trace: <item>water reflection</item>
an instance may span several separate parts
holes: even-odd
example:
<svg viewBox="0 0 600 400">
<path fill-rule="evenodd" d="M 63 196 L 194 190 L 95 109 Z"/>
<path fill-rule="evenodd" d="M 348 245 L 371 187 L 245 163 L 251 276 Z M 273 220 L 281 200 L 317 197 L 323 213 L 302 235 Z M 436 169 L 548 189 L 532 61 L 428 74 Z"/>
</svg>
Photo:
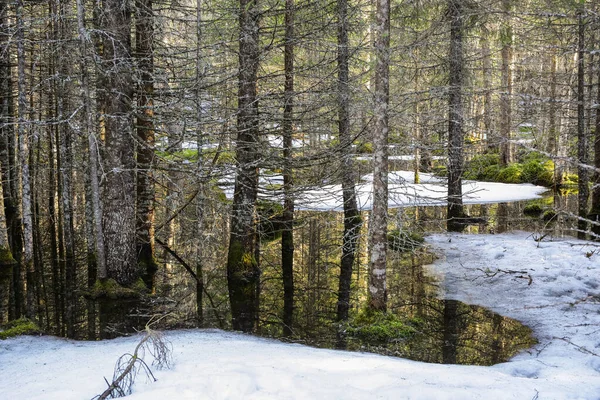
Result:
<svg viewBox="0 0 600 400">
<path fill-rule="evenodd" d="M 435 298 L 438 291 L 435 282 L 424 273 L 414 256 L 397 255 L 392 261 L 392 269 L 394 277 L 390 290 L 390 307 L 397 316 L 408 325 L 414 327 L 414 333 L 402 338 L 391 338 L 385 343 L 373 343 L 360 338 L 351 337 L 347 339 L 347 348 L 351 350 L 364 350 L 416 360 L 435 363 L 489 365 L 505 361 L 520 351 L 528 348 L 536 343 L 529 328 L 516 321 L 481 307 L 470 305 L 454 300 Z"/>
<path fill-rule="evenodd" d="M 406 328 L 396 337 L 355 335 L 351 326 L 338 324 L 335 319 L 343 221 L 341 212 L 297 212 L 297 225 L 295 229 L 295 278 L 294 341 L 329 348 L 342 347 L 351 350 L 369 351 L 429 362 L 489 365 L 505 361 L 518 352 L 535 344 L 531 330 L 518 322 L 482 308 L 447 299 L 438 299 L 438 288 L 435 282 L 425 274 L 422 265 L 431 262 L 430 255 L 422 251 L 404 254 L 390 251 L 388 269 L 388 308 Z M 497 233 L 515 230 L 524 230 L 548 237 L 560 237 L 570 234 L 571 222 L 559 212 L 554 218 L 544 218 L 548 210 L 568 210 L 575 204 L 570 197 L 549 197 L 542 199 L 510 203 L 471 205 L 465 206 L 474 223 L 466 227 L 465 233 Z M 280 265 L 280 244 L 278 240 L 261 243 L 261 265 L 262 269 L 260 331 L 262 335 L 279 337 L 281 333 L 282 291 Z M 445 231 L 445 207 L 413 207 L 390 210 L 390 230 L 426 234 Z M 364 227 L 359 239 L 359 248 L 352 279 L 351 315 L 356 317 L 366 305 L 368 268 L 367 237 L 368 213 L 363 213 Z M 524 213 L 525 208 L 537 205 L 540 213 Z"/>
</svg>

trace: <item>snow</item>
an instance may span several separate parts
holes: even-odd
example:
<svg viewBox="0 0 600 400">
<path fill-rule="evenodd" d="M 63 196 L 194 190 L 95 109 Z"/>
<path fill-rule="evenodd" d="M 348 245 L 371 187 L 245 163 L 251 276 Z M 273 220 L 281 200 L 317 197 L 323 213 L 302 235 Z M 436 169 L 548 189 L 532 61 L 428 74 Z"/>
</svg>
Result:
<svg viewBox="0 0 600 400">
<path fill-rule="evenodd" d="M 420 173 L 420 184 L 414 184 L 414 173 L 409 171 L 394 171 L 389 174 L 388 181 L 389 201 L 387 205 L 391 208 L 414 206 L 424 206 L 445 205 L 447 196 L 446 180 L 427 173 Z M 510 184 L 464 180 L 462 187 L 464 204 L 473 204 L 496 203 L 540 198 L 548 189 L 544 187 L 527 184 Z M 329 185 L 317 189 L 305 191 L 299 195 L 296 208 L 302 210 L 324 211 L 328 210 L 343 211 L 343 206 L 341 185 Z M 357 200 L 358 205 L 361 210 L 370 210 L 372 206 L 372 174 L 367 174 L 362 179 L 365 183 L 356 186 Z"/>
<path fill-rule="evenodd" d="M 389 200 L 388 204 L 389 208 L 394 208 L 416 206 L 437 206 L 446 204 L 447 192 L 447 179 L 438 177 L 429 173 L 419 173 L 420 183 L 414 184 L 414 171 L 394 171 L 389 173 Z M 493 182 L 483 182 L 467 180 L 463 180 L 463 204 L 479 204 L 508 202 L 540 198 L 550 189 L 530 184 L 508 184 Z M 320 211 L 343 211 L 342 186 L 338 185 L 324 185 L 317 188 L 298 190 L 295 208 L 299 210 Z M 281 188 L 283 184 L 283 177 L 279 174 L 260 174 L 259 181 L 259 198 L 282 202 Z M 360 210 L 372 210 L 372 174 L 366 174 L 361 179 L 362 184 L 356 185 L 357 202 Z M 227 198 L 232 200 L 234 192 L 233 184 L 235 181 L 232 173 L 221 178 L 219 182 Z"/>
<path fill-rule="evenodd" d="M 530 325 L 540 342 L 535 348 L 517 355 L 508 362 L 489 367 L 430 364 L 370 354 L 312 348 L 218 330 L 179 330 L 165 333 L 174 350 L 172 369 L 153 371 L 158 381 L 149 383 L 141 376 L 128 399 L 150 400 L 177 399 L 259 399 L 263 400 L 308 399 L 391 399 L 600 399 L 600 246 L 576 239 L 535 242 L 535 235 L 520 232 L 496 235 L 437 234 L 429 237 L 428 242 L 441 258 L 427 269 L 439 278 L 446 297 L 484 306 Z M 19 337 L 0 342 L 0 399 L 50 400 L 89 399 L 105 390 L 104 376 L 110 379 L 114 363 L 121 354 L 132 351 L 140 338 L 134 337 L 97 342 L 79 342 L 51 337 Z"/>
</svg>

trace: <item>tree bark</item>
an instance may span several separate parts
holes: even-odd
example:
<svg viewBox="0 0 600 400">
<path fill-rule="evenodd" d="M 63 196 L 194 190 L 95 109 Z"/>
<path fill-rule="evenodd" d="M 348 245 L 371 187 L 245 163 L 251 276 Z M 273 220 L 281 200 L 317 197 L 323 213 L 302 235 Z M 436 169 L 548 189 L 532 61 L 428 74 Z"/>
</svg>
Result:
<svg viewBox="0 0 600 400">
<path fill-rule="evenodd" d="M 577 149 L 578 193 L 578 212 L 579 216 L 578 223 L 577 235 L 579 239 L 585 239 L 588 225 L 586 220 L 588 216 L 589 191 L 588 162 L 588 136 L 585 127 L 585 64 L 584 60 L 585 40 L 584 1 L 580 0 L 580 7 L 577 18 L 578 24 L 577 66 L 577 78 L 578 82 L 577 89 L 577 134 L 578 142 Z"/>
<path fill-rule="evenodd" d="M 595 240 L 600 240 L 600 107 L 596 107 L 595 133 L 594 142 L 594 167 L 595 169 L 592 190 L 591 210 L 591 214 L 590 218 L 597 224 L 593 224 L 591 229 L 595 236 L 594 237 Z M 597 62 L 597 93 L 596 104 L 600 104 L 600 58 Z"/>
<path fill-rule="evenodd" d="M 501 142 L 500 149 L 500 157 L 501 165 L 506 166 L 513 161 L 513 153 L 511 145 L 512 111 L 512 106 L 511 102 L 513 87 L 512 65 L 513 51 L 513 33 L 510 18 L 512 7 L 511 0 L 502 0 L 502 6 L 504 15 L 500 34 L 500 38 L 502 46 L 501 51 L 502 62 L 501 71 L 501 82 L 500 109 L 500 138 Z"/>
<path fill-rule="evenodd" d="M 228 288 L 232 314 L 232 325 L 234 330 L 249 332 L 255 329 L 258 317 L 257 301 L 260 272 L 258 261 L 255 256 L 256 244 L 256 225 L 255 214 L 258 185 L 258 171 L 257 167 L 259 126 L 258 119 L 257 78 L 260 54 L 259 45 L 259 12 L 257 0 L 239 0 L 239 53 L 237 129 L 236 148 L 237 169 L 232 209 L 230 239 L 227 263 Z"/>
<path fill-rule="evenodd" d="M 294 294 L 294 239 L 293 235 L 294 213 L 293 182 L 292 172 L 294 113 L 294 29 L 295 6 L 294 0 L 286 0 L 285 15 L 284 71 L 285 75 L 284 90 L 284 105 L 282 131 L 283 135 L 283 166 L 284 192 L 283 227 L 281 240 L 282 268 L 282 273 L 284 293 L 283 326 L 283 336 L 289 336 L 293 334 Z"/>
<path fill-rule="evenodd" d="M 18 0 L 17 5 L 17 35 L 18 105 L 18 138 L 19 158 L 21 165 L 20 173 L 21 177 L 21 210 L 23 230 L 23 257 L 21 261 L 21 268 L 26 272 L 26 306 L 25 313 L 28 318 L 33 320 L 36 315 L 35 285 L 33 257 L 33 234 L 29 155 L 29 133 L 26 118 L 27 112 L 25 56 L 24 20 L 23 22 L 24 0 Z"/>
<path fill-rule="evenodd" d="M 104 31 L 102 83 L 100 89 L 104 91 L 105 123 L 104 127 L 105 131 L 103 211 L 103 228 L 106 251 L 106 276 L 102 276 L 103 271 L 99 268 L 99 279 L 111 278 L 121 285 L 128 286 L 134 283 L 140 276 L 138 269 L 135 248 L 136 238 L 135 192 L 130 189 L 135 187 L 135 170 L 134 143 L 132 133 L 132 101 L 133 93 L 130 32 L 131 26 L 131 13 L 127 2 L 116 0 L 104 0 L 101 18 L 101 25 Z"/>
<path fill-rule="evenodd" d="M 155 194 L 153 173 L 154 163 L 154 149 L 155 145 L 153 97 L 154 91 L 154 27 L 153 0 L 136 0 L 136 53 L 138 73 L 137 117 L 136 126 L 138 142 L 137 151 L 137 234 L 137 254 L 138 266 L 147 287 L 153 289 L 157 266 L 154 256 L 154 210 Z"/>
<path fill-rule="evenodd" d="M 375 49 L 376 57 L 374 113 L 375 123 L 373 135 L 373 206 L 369 225 L 370 231 L 370 258 L 369 269 L 370 273 L 369 292 L 369 307 L 374 310 L 385 311 L 387 306 L 387 288 L 386 284 L 387 252 L 388 196 L 388 157 L 389 83 L 390 43 L 390 5 L 389 0 L 377 0 L 377 20 L 375 30 Z"/>
<path fill-rule="evenodd" d="M 76 302 L 75 294 L 76 286 L 76 274 L 73 211 L 73 163 L 72 144 L 75 138 L 68 120 L 73 111 L 73 107 L 70 101 L 74 93 L 72 88 L 71 69 L 69 62 L 65 57 L 56 57 L 57 71 L 61 77 L 56 87 L 56 96 L 59 121 L 67 121 L 60 124 L 58 128 L 58 143 L 60 158 L 59 170 L 60 190 L 60 201 L 62 206 L 61 223 L 63 233 L 65 282 L 64 286 L 65 316 L 66 331 L 67 337 L 71 338 L 75 337 L 74 326 L 75 328 Z M 70 48 L 66 43 L 70 35 L 70 2 L 64 1 L 55 2 L 55 13 L 58 17 L 58 21 L 55 26 L 55 36 L 59 41 L 57 48 L 59 54 L 69 54 Z"/>
<path fill-rule="evenodd" d="M 358 237 L 362 223 L 357 205 L 354 173 L 354 165 L 351 145 L 353 141 L 350 129 L 350 97 L 349 74 L 349 43 L 348 34 L 349 24 L 347 0 L 337 0 L 338 22 L 338 103 L 338 129 L 339 139 L 342 149 L 342 163 L 341 168 L 344 217 L 344 230 L 342 242 L 342 253 L 338 288 L 337 321 L 344 321 L 348 319 L 350 306 L 351 282 L 358 242 Z"/>
<path fill-rule="evenodd" d="M 462 231 L 465 226 L 459 222 L 464 215 L 462 196 L 462 177 L 464 166 L 463 146 L 464 142 L 462 92 L 464 81 L 464 62 L 463 45 L 464 21 L 463 0 L 449 0 L 448 4 L 451 28 L 450 33 L 449 72 L 449 117 L 448 140 L 448 200 L 447 227 L 448 231 Z"/>
<path fill-rule="evenodd" d="M 8 155 L 8 139 L 15 134 L 12 125 L 12 112 L 11 101 L 12 84 L 10 63 L 8 15 L 8 1 L 0 0 L 0 7 L 0 175 L 0 298 L 0 324 L 6 322 L 9 318 L 9 312 L 11 284 L 13 273 L 13 267 L 16 262 L 12 255 L 8 236 L 6 211 L 4 199 L 5 195 L 4 187 L 8 187 L 9 181 L 7 176 L 9 164 Z M 10 198 L 10 193 L 6 193 L 6 198 Z"/>
</svg>

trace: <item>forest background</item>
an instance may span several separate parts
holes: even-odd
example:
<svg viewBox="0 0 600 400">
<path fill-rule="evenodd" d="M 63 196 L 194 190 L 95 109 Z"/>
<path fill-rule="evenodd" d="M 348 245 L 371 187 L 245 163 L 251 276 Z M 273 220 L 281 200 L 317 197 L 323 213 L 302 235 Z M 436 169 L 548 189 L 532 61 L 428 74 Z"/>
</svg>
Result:
<svg viewBox="0 0 600 400">
<path fill-rule="evenodd" d="M 538 211 L 544 224 L 591 239 L 600 236 L 600 15 L 595 1 L 556 0 L 515 2 L 511 0 L 334 1 L 110 0 L 0 1 L 0 155 L 3 204 L 0 208 L 0 323 L 27 318 L 45 332 L 75 338 L 110 337 L 131 332 L 157 314 L 169 315 L 161 321 L 168 326 L 213 326 L 289 336 L 346 320 L 363 307 L 386 310 L 388 255 L 398 250 L 418 258 L 420 235 L 433 230 L 490 230 L 484 222 L 501 220 L 506 212 L 501 204 L 480 209 L 482 218 L 463 206 L 462 179 L 543 185 L 555 192 Z M 447 180 L 440 197 L 448 200 L 447 209 L 414 206 L 388 212 L 388 170 L 412 170 L 415 184 L 430 172 Z M 325 191 L 340 184 L 343 211 L 313 211 L 302 195 L 310 190 Z M 356 184 L 373 172 L 373 209 L 362 210 L 356 200 Z"/>
</svg>

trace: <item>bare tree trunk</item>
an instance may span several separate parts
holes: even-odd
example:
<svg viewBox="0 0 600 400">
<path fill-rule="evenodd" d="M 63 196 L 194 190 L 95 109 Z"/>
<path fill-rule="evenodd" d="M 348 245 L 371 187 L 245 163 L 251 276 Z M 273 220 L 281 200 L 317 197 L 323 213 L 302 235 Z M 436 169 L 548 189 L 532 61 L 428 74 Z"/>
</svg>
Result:
<svg viewBox="0 0 600 400">
<path fill-rule="evenodd" d="M 84 123 L 85 133 L 87 137 L 89 161 L 89 171 L 92 208 L 94 224 L 94 240 L 96 255 L 97 278 L 105 279 L 108 276 L 106 262 L 106 255 L 103 224 L 102 226 L 103 218 L 102 203 L 100 199 L 99 164 L 99 159 L 100 147 L 98 143 L 99 139 L 95 135 L 96 130 L 94 120 L 95 113 L 92 107 L 91 96 L 91 86 L 87 67 L 89 58 L 90 48 L 92 48 L 85 25 L 85 13 L 84 0 L 77 0 L 78 26 L 79 40 L 81 48 L 82 62 L 81 61 L 82 69 L 81 73 L 82 79 L 82 92 L 85 117 Z M 99 111 L 104 113 L 104 96 L 98 93 Z M 94 17 L 96 24 L 98 21 L 98 9 L 94 6 Z M 100 130 L 104 130 L 104 117 L 99 119 Z M 96 43 L 97 47 L 101 47 L 99 39 Z"/>
<path fill-rule="evenodd" d="M 8 184 L 7 174 L 9 165 L 8 160 L 8 138 L 15 134 L 12 125 L 11 98 L 12 84 L 10 64 L 10 53 L 8 43 L 9 34 L 8 19 L 8 1 L 0 0 L 0 178 L 0 292 L 0 324 L 6 322 L 10 314 L 9 310 L 11 286 L 11 281 L 13 274 L 13 267 L 16 262 L 12 255 L 8 234 L 4 200 L 5 196 L 3 188 Z M 6 198 L 11 197 L 8 192 Z"/>
<path fill-rule="evenodd" d="M 354 164 L 352 156 L 352 136 L 350 130 L 350 97 L 349 74 L 349 47 L 348 30 L 349 24 L 347 0 L 337 0 L 338 26 L 338 128 L 339 139 L 342 149 L 342 185 L 344 216 L 344 230 L 342 242 L 342 252 L 338 291 L 337 317 L 338 321 L 344 321 L 348 319 L 350 304 L 350 297 L 352 273 L 356 255 L 359 231 L 362 224 L 357 204 L 354 174 Z"/>
<path fill-rule="evenodd" d="M 492 61 L 489 40 L 489 30 L 484 26 L 482 35 L 481 44 L 483 55 L 483 65 L 482 74 L 484 90 L 484 103 L 483 118 L 484 134 L 487 140 L 487 146 L 491 148 L 497 148 L 495 142 L 496 138 L 493 129 L 493 119 L 492 84 L 490 80 L 492 72 Z"/>
<path fill-rule="evenodd" d="M 588 136 L 585 129 L 585 65 L 584 61 L 585 41 L 584 0 L 580 0 L 580 7 L 577 18 L 578 24 L 577 66 L 577 78 L 578 82 L 577 89 L 577 121 L 578 143 L 577 147 L 578 195 L 578 212 L 579 216 L 578 225 L 578 238 L 582 239 L 586 239 L 588 208 L 589 196 L 588 159 Z"/>
<path fill-rule="evenodd" d="M 19 157 L 21 164 L 21 191 L 22 195 L 21 204 L 21 210 L 23 229 L 23 255 L 21 266 L 26 273 L 26 316 L 30 319 L 34 319 L 36 315 L 35 286 L 33 256 L 33 233 L 30 177 L 29 162 L 29 134 L 26 120 L 27 106 L 25 76 L 24 22 L 23 23 L 24 0 L 18 0 L 17 5 L 17 38 L 18 78 L 18 136 Z"/>
<path fill-rule="evenodd" d="M 283 134 L 283 164 L 284 194 L 283 227 L 281 240 L 282 262 L 282 271 L 284 294 L 283 325 L 283 336 L 291 336 L 293 331 L 294 297 L 294 240 L 293 236 L 294 212 L 293 183 L 292 172 L 294 114 L 294 27 L 295 7 L 294 0 L 286 0 L 285 21 L 284 68 L 285 72 L 284 95 L 284 106 L 282 130 Z"/>
<path fill-rule="evenodd" d="M 1 137 L 0 150 L 4 195 L 6 221 L 8 232 L 8 237 L 13 256 L 17 263 L 13 267 L 13 273 L 9 290 L 9 319 L 17 319 L 23 315 L 25 307 L 25 283 L 22 277 L 22 260 L 23 236 L 20 212 L 20 181 L 19 177 L 20 169 L 17 157 L 17 136 L 15 128 L 15 113 L 13 97 L 13 81 L 11 65 L 11 56 L 14 50 L 9 39 L 12 35 L 9 12 L 11 8 L 8 0 L 2 0 L 0 4 L 0 20 L 2 32 L 0 36 L 0 88 L 1 103 L 2 110 L 0 116 L 2 120 L 0 124 Z"/>
<path fill-rule="evenodd" d="M 106 268 L 104 250 L 104 242 L 102 230 L 102 215 L 100 207 L 100 191 L 98 179 L 98 150 L 94 133 L 94 118 L 91 101 L 91 89 L 89 80 L 88 65 L 89 38 L 85 25 L 85 15 L 84 0 L 77 0 L 77 15 L 78 35 L 81 58 L 81 78 L 83 113 L 83 134 L 87 140 L 88 162 L 86 185 L 86 229 L 88 258 L 87 285 L 91 289 L 96 281 L 100 267 L 104 272 L 103 274 L 106 278 Z M 88 339 L 93 341 L 96 337 L 96 303 L 91 298 L 88 302 Z"/>
<path fill-rule="evenodd" d="M 511 0 L 502 0 L 502 6 L 504 14 L 500 35 L 501 42 L 502 46 L 501 50 L 502 60 L 501 75 L 500 116 L 500 134 L 501 142 L 500 151 L 501 149 L 500 157 L 501 165 L 505 166 L 514 161 L 511 146 L 512 108 L 511 104 L 513 87 L 512 67 L 513 49 L 513 35 L 510 17 L 512 10 Z"/>
<path fill-rule="evenodd" d="M 135 185 L 135 170 L 134 143 L 132 135 L 132 103 L 133 94 L 130 29 L 131 25 L 131 13 L 127 3 L 116 0 L 103 0 L 102 26 L 104 31 L 104 52 L 103 85 L 105 104 L 105 127 L 104 176 L 103 209 L 103 229 L 106 248 L 106 276 L 102 276 L 102 272 L 99 268 L 99 279 L 111 278 L 121 285 L 128 286 L 134 283 L 140 276 L 137 266 L 137 260 L 135 248 L 136 219 L 135 212 L 135 192 L 131 190 Z"/>
<path fill-rule="evenodd" d="M 600 240 L 600 163 L 600 107 L 596 107 L 595 133 L 594 148 L 594 167 L 595 169 L 592 190 L 591 211 L 591 219 L 597 223 L 592 226 L 592 231 L 595 235 L 594 240 Z M 600 57 L 597 63 L 597 93 L 596 104 L 600 104 Z"/>
<path fill-rule="evenodd" d="M 389 0 L 377 0 L 377 12 L 375 34 L 376 69 L 375 74 L 375 101 L 374 110 L 375 126 L 373 134 L 374 149 L 373 154 L 373 206 L 369 225 L 370 235 L 370 258 L 369 269 L 370 273 L 369 294 L 369 307 L 374 310 L 385 311 L 387 306 L 387 293 L 386 280 L 387 256 L 388 193 L 388 110 L 389 102 L 390 18 L 390 5 Z"/>
<path fill-rule="evenodd" d="M 205 192 L 201 186 L 196 199 L 196 212 L 197 216 L 196 231 L 196 274 L 197 278 L 196 283 L 196 311 L 198 324 L 199 328 L 204 326 L 204 309 L 203 305 L 204 291 L 204 259 L 203 242 L 205 238 Z M 202 106 L 201 83 L 204 72 L 201 50 L 202 36 L 202 0 L 196 0 L 196 23 L 197 27 L 196 48 L 196 89 L 197 125 L 197 144 L 198 150 L 197 173 L 197 179 L 200 180 L 203 175 L 203 167 L 204 159 L 203 155 L 204 137 L 202 130 L 202 121 L 203 113 Z"/>
<path fill-rule="evenodd" d="M 258 296 L 257 286 L 260 276 L 258 261 L 255 256 L 256 244 L 256 226 L 255 213 L 258 184 L 257 151 L 259 130 L 257 94 L 257 77 L 260 53 L 259 46 L 259 30 L 258 23 L 260 15 L 257 0 L 239 0 L 239 48 L 238 105 L 236 150 L 237 168 L 231 219 L 231 226 L 227 265 L 228 288 L 232 314 L 233 329 L 249 332 L 255 329 L 258 316 L 257 302 Z"/>
<path fill-rule="evenodd" d="M 4 213 L 4 197 L 2 185 L 2 179 L 0 179 L 0 325 L 8 320 L 9 310 L 9 287 L 12 274 L 12 270 L 13 266 L 16 262 L 13 257 L 10 248 L 8 239 L 5 214 Z"/>
<path fill-rule="evenodd" d="M 550 57 L 550 94 L 548 116 L 548 138 L 546 151 L 552 155 L 557 156 L 558 145 L 557 112 L 557 59 L 556 51 L 554 48 Z M 560 183 L 560 179 L 557 179 L 556 172 L 556 167 L 554 180 L 556 184 Z"/>
<path fill-rule="evenodd" d="M 60 200 L 62 207 L 62 219 L 61 223 L 63 235 L 65 280 L 64 290 L 66 335 L 72 339 L 75 335 L 74 329 L 76 310 L 76 300 L 75 295 L 76 275 L 73 212 L 73 162 L 72 145 L 74 137 L 70 123 L 66 122 L 59 125 L 58 130 L 59 137 L 58 142 L 60 158 L 60 168 L 59 172 L 60 186 Z M 63 57 L 56 57 L 57 71 L 61 77 L 56 88 L 56 96 L 59 121 L 66 121 L 73 110 L 69 100 L 73 94 L 71 74 L 71 69 L 67 59 Z M 55 36 L 59 41 L 58 54 L 69 54 L 69 47 L 66 42 L 70 34 L 70 6 L 69 1 L 62 1 L 54 2 L 54 12 L 58 17 L 58 21 L 55 26 Z"/>
<path fill-rule="evenodd" d="M 462 196 L 462 177 L 464 166 L 463 146 L 464 142 L 462 92 L 464 81 L 464 58 L 463 49 L 464 13 L 462 0 L 448 0 L 449 14 L 451 21 L 449 63 L 449 118 L 448 141 L 448 214 L 447 231 L 463 231 L 464 225 L 458 220 L 464 216 Z"/>
<path fill-rule="evenodd" d="M 155 194 L 153 173 L 154 161 L 154 148 L 155 144 L 153 99 L 154 87 L 154 63 L 153 59 L 154 45 L 154 29 L 153 0 L 136 0 L 136 54 L 139 77 L 137 103 L 137 118 L 136 125 L 138 141 L 137 154 L 137 247 L 138 267 L 141 271 L 145 284 L 150 289 L 154 289 L 154 277 L 157 270 L 157 266 L 154 256 L 154 208 Z"/>
</svg>

